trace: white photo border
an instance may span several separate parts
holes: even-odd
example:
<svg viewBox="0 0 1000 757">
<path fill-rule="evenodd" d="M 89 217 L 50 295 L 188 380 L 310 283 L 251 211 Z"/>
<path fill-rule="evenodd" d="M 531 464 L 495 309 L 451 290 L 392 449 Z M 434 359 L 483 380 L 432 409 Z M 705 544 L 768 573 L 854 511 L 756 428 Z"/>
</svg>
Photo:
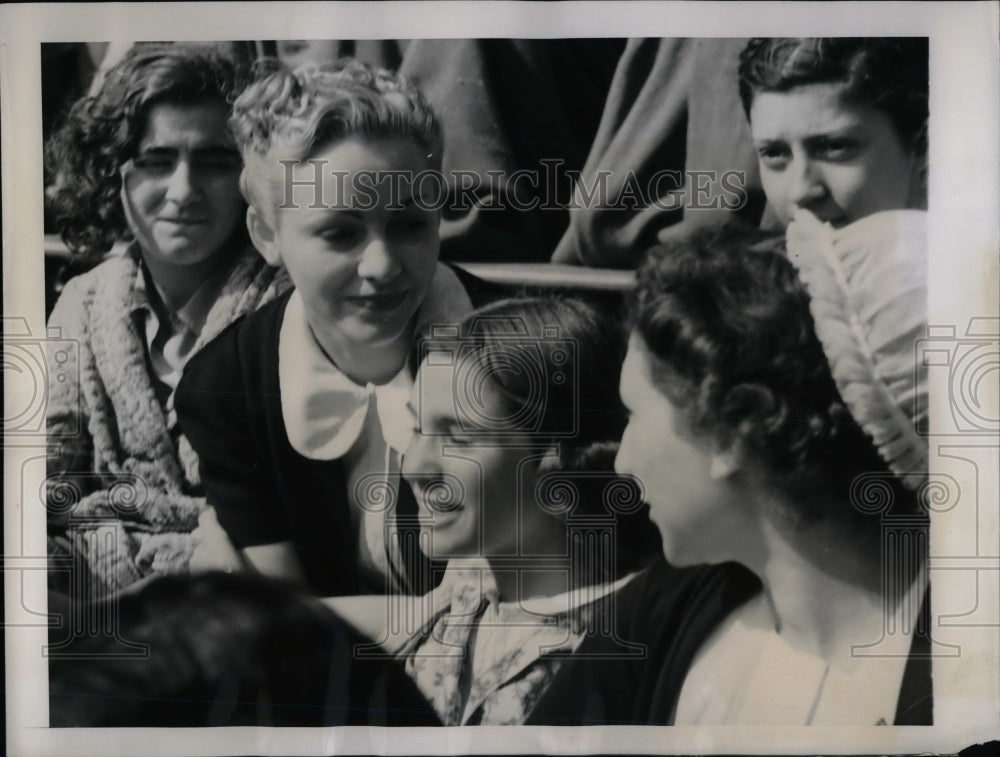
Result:
<svg viewBox="0 0 1000 757">
<path fill-rule="evenodd" d="M 19 327 L 27 338 L 44 337 L 40 43 L 112 40 L 366 39 L 469 37 L 927 36 L 930 40 L 931 96 L 929 213 L 930 324 L 953 328 L 959 341 L 974 318 L 997 318 L 1000 141 L 997 4 L 976 2 L 880 3 L 674 2 L 564 3 L 504 2 L 264 3 L 140 3 L 8 5 L 0 9 L 0 114 L 2 118 L 3 262 L 5 341 Z M 47 628 L 37 620 L 46 607 L 44 505 L 36 498 L 44 468 L 44 432 L 31 445 L 4 440 L 4 567 L 8 745 L 11 755 L 172 755 L 376 753 L 380 754 L 575 753 L 879 753 L 952 752 L 1000 733 L 1000 668 L 998 602 L 1000 595 L 998 437 L 949 434 L 954 389 L 946 372 L 932 373 L 932 468 L 953 475 L 972 496 L 973 509 L 935 516 L 932 532 L 933 634 L 936 641 L 962 645 L 962 657 L 934 661 L 935 725 L 926 727 L 808 728 L 712 728 L 652 727 L 388 729 L 349 727 L 333 729 L 48 729 L 46 664 L 41 655 Z M 5 364 L 5 418 L 38 392 L 30 377 Z M 982 409 L 987 417 L 997 418 L 996 405 Z M 999 368 L 984 378 L 995 383 Z"/>
</svg>

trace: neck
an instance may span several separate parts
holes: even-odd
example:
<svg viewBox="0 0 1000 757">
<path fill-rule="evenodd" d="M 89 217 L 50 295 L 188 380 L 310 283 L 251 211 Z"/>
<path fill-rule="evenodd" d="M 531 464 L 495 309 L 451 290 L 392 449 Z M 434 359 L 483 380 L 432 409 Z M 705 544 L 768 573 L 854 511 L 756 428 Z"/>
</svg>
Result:
<svg viewBox="0 0 1000 757">
<path fill-rule="evenodd" d="M 143 254 L 143 259 L 152 281 L 165 305 L 174 314 L 186 305 L 194 294 L 219 267 L 227 265 L 232 257 L 227 254 L 216 254 L 201 262 L 189 265 L 173 265 L 154 260 L 150 256 Z"/>
<path fill-rule="evenodd" d="M 923 562 L 918 558 L 914 566 L 897 565 L 896 570 L 905 573 L 905 587 L 897 597 L 884 597 L 882 534 L 870 522 L 865 530 L 827 517 L 818 523 L 799 527 L 776 519 L 767 519 L 763 529 L 767 545 L 766 558 L 759 566 L 752 566 L 762 580 L 766 597 L 774 616 L 776 630 L 792 645 L 828 660 L 849 658 L 852 645 L 878 640 L 881 636 L 885 611 L 893 612 L 900 599 L 919 572 Z"/>
<path fill-rule="evenodd" d="M 555 596 L 575 587 L 567 585 L 566 571 L 556 569 L 519 571 L 512 569 L 509 562 L 504 565 L 494 565 L 491 561 L 490 566 L 495 579 L 500 599 L 505 602 L 515 603 L 531 598 Z"/>
<path fill-rule="evenodd" d="M 405 332 L 391 341 L 378 344 L 358 344 L 346 338 L 334 328 L 316 329 L 312 324 L 319 319 L 309 319 L 310 329 L 317 343 L 331 362 L 350 379 L 357 384 L 363 386 L 369 383 L 380 385 L 389 382 L 403 369 L 409 356 L 413 330 L 412 324 Z"/>
</svg>

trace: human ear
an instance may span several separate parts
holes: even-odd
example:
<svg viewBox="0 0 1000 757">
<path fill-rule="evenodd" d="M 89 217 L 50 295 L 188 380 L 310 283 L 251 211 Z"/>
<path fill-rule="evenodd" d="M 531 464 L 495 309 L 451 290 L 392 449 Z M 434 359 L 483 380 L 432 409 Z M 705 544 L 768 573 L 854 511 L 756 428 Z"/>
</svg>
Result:
<svg viewBox="0 0 1000 757">
<path fill-rule="evenodd" d="M 247 228 L 252 241 L 257 250 L 270 266 L 278 266 L 282 262 L 276 234 L 275 224 L 256 208 L 251 205 L 247 211 Z"/>
<path fill-rule="evenodd" d="M 729 477 L 739 471 L 742 465 L 742 455 L 738 444 L 734 442 L 724 449 L 717 450 L 711 455 L 709 471 L 710 479 L 717 480 L 721 480 Z"/>
</svg>

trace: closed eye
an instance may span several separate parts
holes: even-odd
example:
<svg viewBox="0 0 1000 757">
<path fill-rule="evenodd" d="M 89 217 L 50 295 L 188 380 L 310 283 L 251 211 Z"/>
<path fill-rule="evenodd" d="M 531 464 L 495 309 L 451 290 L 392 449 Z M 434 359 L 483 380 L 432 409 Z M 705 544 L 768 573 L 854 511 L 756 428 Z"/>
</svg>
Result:
<svg viewBox="0 0 1000 757">
<path fill-rule="evenodd" d="M 332 224 L 324 227 L 320 230 L 318 235 L 331 247 L 342 250 L 354 248 L 361 240 L 364 232 L 360 227 L 352 224 Z"/>
<path fill-rule="evenodd" d="M 171 150 L 151 150 L 141 153 L 135 157 L 132 162 L 135 167 L 145 170 L 171 170 L 178 161 L 178 156 L 176 152 Z"/>
</svg>

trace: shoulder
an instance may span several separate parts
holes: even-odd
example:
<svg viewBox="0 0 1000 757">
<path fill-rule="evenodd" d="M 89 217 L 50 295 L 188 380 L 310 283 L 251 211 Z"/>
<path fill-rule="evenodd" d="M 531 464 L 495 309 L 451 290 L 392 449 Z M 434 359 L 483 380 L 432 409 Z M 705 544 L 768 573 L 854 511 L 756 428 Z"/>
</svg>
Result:
<svg viewBox="0 0 1000 757">
<path fill-rule="evenodd" d="M 48 326 L 61 329 L 61 336 L 78 337 L 88 330 L 91 319 L 96 317 L 103 322 L 108 318 L 116 318 L 127 308 L 134 289 L 138 268 L 134 259 L 128 255 L 114 255 L 91 269 L 68 280 L 63 287 L 48 319 Z"/>
<path fill-rule="evenodd" d="M 277 380 L 277 342 L 283 315 L 292 290 L 288 290 L 282 295 L 235 321 L 223 330 L 211 341 L 190 358 L 186 366 L 178 390 L 177 398 L 180 403 L 186 395 L 203 391 L 210 386 L 229 384 L 236 380 L 248 385 L 269 383 L 270 378 Z"/>
<path fill-rule="evenodd" d="M 632 627 L 677 627 L 678 621 L 712 626 L 760 590 L 759 580 L 750 571 L 734 563 L 678 568 L 661 559 L 643 571 L 618 592 L 620 606 L 630 617 Z"/>
<path fill-rule="evenodd" d="M 240 357 L 253 363 L 270 360 L 272 356 L 276 359 L 277 337 L 286 307 L 293 290 L 288 290 L 275 299 L 236 320 L 222 331 L 218 336 L 192 357 L 189 365 L 216 362 L 234 351 L 239 353 Z"/>
<path fill-rule="evenodd" d="M 69 279 L 62 288 L 57 304 L 67 301 L 81 301 L 95 296 L 98 292 L 113 288 L 117 288 L 127 292 L 134 288 L 134 282 L 138 269 L 136 261 L 128 254 L 115 254 L 92 268 Z"/>
</svg>

